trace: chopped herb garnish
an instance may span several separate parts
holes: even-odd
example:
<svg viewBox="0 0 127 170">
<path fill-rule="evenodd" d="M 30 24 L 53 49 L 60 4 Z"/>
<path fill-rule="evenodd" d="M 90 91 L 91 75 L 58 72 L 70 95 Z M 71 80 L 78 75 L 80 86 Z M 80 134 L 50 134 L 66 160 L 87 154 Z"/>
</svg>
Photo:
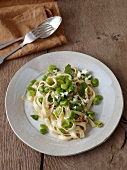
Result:
<svg viewBox="0 0 127 170">
<path fill-rule="evenodd" d="M 73 77 L 74 76 L 74 72 L 71 68 L 71 65 L 69 63 L 65 68 L 64 72 L 72 76 Z"/>
<path fill-rule="evenodd" d="M 39 115 L 30 115 L 33 119 L 37 121 L 39 119 Z"/>
<path fill-rule="evenodd" d="M 79 93 L 81 97 L 84 96 L 85 90 L 87 88 L 87 84 L 85 82 L 81 82 L 80 85 L 80 92 Z"/>
</svg>

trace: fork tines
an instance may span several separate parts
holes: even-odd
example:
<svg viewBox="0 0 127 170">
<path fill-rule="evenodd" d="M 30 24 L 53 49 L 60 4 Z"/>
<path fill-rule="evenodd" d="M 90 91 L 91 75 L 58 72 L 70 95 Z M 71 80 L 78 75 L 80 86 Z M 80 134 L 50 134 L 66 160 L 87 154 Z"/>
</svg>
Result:
<svg viewBox="0 0 127 170">
<path fill-rule="evenodd" d="M 47 34 L 54 30 L 54 28 L 52 27 L 53 26 L 46 22 L 44 23 L 40 24 L 37 28 L 31 31 L 34 35 L 34 36 L 39 37 L 46 35 L 49 35 Z"/>
</svg>

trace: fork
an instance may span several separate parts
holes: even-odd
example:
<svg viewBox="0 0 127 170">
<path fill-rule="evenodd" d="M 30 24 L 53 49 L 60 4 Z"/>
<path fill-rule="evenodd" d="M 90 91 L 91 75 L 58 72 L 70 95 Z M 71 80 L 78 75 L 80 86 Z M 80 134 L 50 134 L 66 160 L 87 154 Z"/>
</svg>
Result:
<svg viewBox="0 0 127 170">
<path fill-rule="evenodd" d="M 14 43 L 24 39 L 25 37 L 26 36 L 21 36 L 23 37 L 20 37 L 14 40 L 1 44 L 0 45 L 0 50 Z M 33 29 L 34 30 L 37 28 Z M 42 38 L 44 37 L 39 37 Z"/>
<path fill-rule="evenodd" d="M 45 38 L 49 36 L 54 32 L 55 28 L 50 25 L 50 24 L 46 22 L 41 24 L 37 27 L 37 28 L 29 32 L 25 35 L 24 40 L 21 44 L 10 52 L 1 57 L 0 58 L 0 64 L 2 64 L 5 58 L 6 58 L 15 52 L 23 47 L 27 44 L 31 43 L 37 39 L 41 37 Z"/>
<path fill-rule="evenodd" d="M 48 24 L 54 27 L 56 31 L 57 27 L 58 28 L 62 21 L 62 18 L 59 16 L 53 16 L 55 17 L 51 17 L 43 21 L 38 27 L 41 25 L 42 26 L 46 24 L 47 24 L 48 27 Z M 25 36 L 23 36 L 17 39 L 13 40 L 12 41 L 1 44 L 0 45 L 0 49 L 2 49 L 20 40 L 23 40 Z M 38 29 L 36 28 L 34 29 L 32 30 L 34 31 L 36 29 Z M 44 37 L 40 37 L 38 38 L 42 38 Z"/>
</svg>

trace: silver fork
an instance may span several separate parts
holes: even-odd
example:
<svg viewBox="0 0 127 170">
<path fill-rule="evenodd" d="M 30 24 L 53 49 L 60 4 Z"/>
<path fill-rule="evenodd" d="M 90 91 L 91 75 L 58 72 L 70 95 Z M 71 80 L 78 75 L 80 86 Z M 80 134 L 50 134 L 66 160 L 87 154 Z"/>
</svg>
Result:
<svg viewBox="0 0 127 170">
<path fill-rule="evenodd" d="M 26 34 L 24 38 L 24 41 L 17 47 L 10 52 L 6 54 L 5 55 L 0 57 L 0 64 L 3 63 L 4 59 L 6 58 L 15 52 L 20 49 L 27 44 L 34 42 L 35 40 L 41 37 L 42 38 L 46 38 L 55 32 L 59 26 L 62 20 L 62 18 L 58 16 L 54 16 L 56 17 L 52 17 L 48 19 L 43 22 L 35 29 L 34 29 Z"/>
<path fill-rule="evenodd" d="M 58 27 L 62 21 L 62 18 L 59 16 L 53 16 L 55 17 L 51 17 L 47 19 L 44 21 L 43 21 L 42 25 L 45 25 L 46 23 L 50 25 L 51 25 L 56 28 L 57 27 L 58 29 Z M 18 41 L 23 40 L 25 36 L 23 36 L 21 37 L 16 39 L 9 42 L 8 42 L 1 44 L 0 45 L 0 49 L 2 49 Z M 34 30 L 37 28 L 33 29 Z M 39 37 L 42 38 L 44 37 Z"/>
<path fill-rule="evenodd" d="M 25 37 L 26 36 L 21 36 L 23 37 L 20 37 L 14 40 L 1 44 L 0 45 L 0 50 L 14 43 L 24 39 Z M 38 29 L 36 28 L 34 29 L 32 30 L 34 31 L 36 29 Z M 47 29 L 48 27 L 48 22 L 47 24 Z M 42 38 L 44 37 L 39 37 Z M 43 24 L 44 26 L 44 23 Z"/>
<path fill-rule="evenodd" d="M 54 30 L 54 29 L 51 25 L 47 24 L 46 24 L 42 26 L 41 25 L 36 29 L 33 30 L 29 32 L 25 35 L 24 40 L 21 44 L 10 52 L 1 57 L 0 58 L 0 64 L 3 63 L 4 59 L 6 58 L 21 48 L 27 44 L 31 43 L 40 37 L 43 37 L 44 38 L 49 36 Z"/>
</svg>

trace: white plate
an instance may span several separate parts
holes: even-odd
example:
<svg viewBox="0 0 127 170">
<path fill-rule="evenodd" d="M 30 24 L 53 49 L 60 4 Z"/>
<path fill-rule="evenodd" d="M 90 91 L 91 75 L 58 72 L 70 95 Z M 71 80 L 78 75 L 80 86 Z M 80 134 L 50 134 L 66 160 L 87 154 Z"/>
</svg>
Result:
<svg viewBox="0 0 127 170">
<path fill-rule="evenodd" d="M 32 60 L 23 66 L 15 75 L 12 79 L 8 87 L 6 97 L 6 111 L 9 123 L 16 135 L 25 143 L 34 149 L 40 152 L 51 155 L 60 156 L 64 156 L 71 155 L 83 152 L 91 149 L 99 145 L 105 141 L 112 133 L 114 131 L 120 120 L 123 108 L 123 101 L 122 92 L 119 84 L 116 78 L 109 68 L 102 63 L 96 59 L 87 55 L 80 53 L 74 52 L 64 51 L 62 52 L 56 52 L 45 54 Z M 96 118 L 100 120 L 104 123 L 104 128 L 88 128 L 86 138 L 82 139 L 78 139 L 69 141 L 63 141 L 56 139 L 48 134 L 49 135 L 43 135 L 39 133 L 38 128 L 39 128 L 36 123 L 29 115 L 32 114 L 31 106 L 27 103 L 25 103 L 21 98 L 22 95 L 25 94 L 25 90 L 31 80 L 35 79 L 46 72 L 48 67 L 51 63 L 55 65 L 62 70 L 67 64 L 71 64 L 74 67 L 81 69 L 87 68 L 87 69 L 92 71 L 94 77 L 98 78 L 100 83 L 98 88 L 96 88 L 98 93 L 102 95 L 104 98 L 100 105 L 92 108 L 97 114 Z"/>
</svg>

